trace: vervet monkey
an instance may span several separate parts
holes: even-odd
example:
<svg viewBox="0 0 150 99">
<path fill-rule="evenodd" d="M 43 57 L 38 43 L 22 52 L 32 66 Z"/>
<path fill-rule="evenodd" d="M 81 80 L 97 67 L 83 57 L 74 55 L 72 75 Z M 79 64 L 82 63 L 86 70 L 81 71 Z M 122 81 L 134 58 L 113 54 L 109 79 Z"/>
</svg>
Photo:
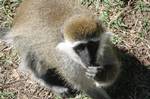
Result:
<svg viewBox="0 0 150 99">
<path fill-rule="evenodd" d="M 13 26 L 8 36 L 5 37 L 5 39 L 13 38 L 12 41 L 19 53 L 21 57 L 22 61 L 20 66 L 22 67 L 23 65 L 33 72 L 34 75 L 46 84 L 48 88 L 49 88 L 56 93 L 66 97 L 72 93 L 74 93 L 74 89 L 79 91 L 83 91 L 93 99 L 110 99 L 109 95 L 104 91 L 102 87 L 112 84 L 116 78 L 119 72 L 120 65 L 116 56 L 115 55 L 110 41 L 111 33 L 106 32 L 106 31 L 102 24 L 93 13 L 93 12 L 88 9 L 83 7 L 78 4 L 77 0 L 24 0 L 18 9 L 17 14 L 15 18 Z"/>
</svg>

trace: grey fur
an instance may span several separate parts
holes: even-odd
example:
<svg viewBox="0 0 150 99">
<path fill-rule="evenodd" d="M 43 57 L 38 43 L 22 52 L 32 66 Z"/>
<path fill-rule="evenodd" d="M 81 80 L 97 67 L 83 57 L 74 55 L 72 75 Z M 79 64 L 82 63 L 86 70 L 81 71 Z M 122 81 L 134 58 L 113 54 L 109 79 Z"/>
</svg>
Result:
<svg viewBox="0 0 150 99">
<path fill-rule="evenodd" d="M 87 69 L 82 67 L 81 64 L 78 63 L 64 53 L 56 49 L 57 45 L 61 42 L 64 41 L 63 36 L 62 30 L 62 26 L 69 17 L 80 14 L 92 14 L 91 11 L 76 4 L 74 0 L 24 0 L 20 7 L 18 9 L 14 24 L 9 34 L 13 36 L 13 43 L 17 49 L 22 59 L 22 65 L 25 65 L 28 69 L 32 71 L 35 76 L 40 79 L 52 90 L 57 93 L 66 96 L 66 92 L 71 89 L 80 90 L 85 92 L 91 97 L 94 99 L 110 99 L 110 98 L 101 86 L 106 86 L 111 83 L 115 80 L 119 70 L 118 61 L 115 56 L 114 58 L 113 56 L 114 54 L 111 48 L 109 48 L 107 54 L 109 55 L 105 57 L 103 57 L 104 63 L 105 63 L 109 62 L 114 69 L 116 70 L 112 71 L 107 68 L 109 72 L 106 73 L 110 74 L 108 76 L 104 73 L 102 78 L 105 78 L 105 80 L 101 79 L 101 72 L 96 78 L 91 78 L 86 76 Z M 52 82 L 51 78 L 55 80 L 54 78 L 58 79 L 58 80 L 62 84 L 57 84 Z M 98 86 L 94 83 L 98 82 L 100 86 Z M 112 64 L 111 60 L 112 61 L 117 61 L 117 62 Z M 110 78 L 109 78 L 112 73 L 115 74 Z M 99 59 L 99 62 L 103 61 Z M 108 57 L 111 55 L 113 57 Z M 108 44 L 107 42 L 106 45 Z"/>
</svg>

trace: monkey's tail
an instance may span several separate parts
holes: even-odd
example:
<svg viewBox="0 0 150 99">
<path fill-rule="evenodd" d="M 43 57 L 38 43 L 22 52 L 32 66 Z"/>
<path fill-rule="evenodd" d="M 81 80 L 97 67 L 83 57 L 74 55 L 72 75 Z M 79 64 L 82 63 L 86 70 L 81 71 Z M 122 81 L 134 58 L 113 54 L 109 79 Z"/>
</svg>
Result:
<svg viewBox="0 0 150 99">
<path fill-rule="evenodd" d="M 99 88 L 97 87 L 95 88 L 91 88 L 86 91 L 87 94 L 93 99 L 112 99 L 110 97 L 103 88 Z"/>
</svg>

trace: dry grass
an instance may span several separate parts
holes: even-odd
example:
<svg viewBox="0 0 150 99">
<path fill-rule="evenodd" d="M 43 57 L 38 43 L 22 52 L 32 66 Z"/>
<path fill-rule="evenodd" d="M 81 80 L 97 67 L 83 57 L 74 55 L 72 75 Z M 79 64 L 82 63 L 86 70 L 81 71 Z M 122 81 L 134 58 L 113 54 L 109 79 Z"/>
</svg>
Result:
<svg viewBox="0 0 150 99">
<path fill-rule="evenodd" d="M 113 99 L 150 99 L 150 71 L 145 68 L 150 68 L 150 0 L 81 0 L 82 4 L 86 6 L 91 7 L 108 28 L 108 30 L 116 34 L 112 39 L 112 41 L 119 49 L 120 60 L 122 61 L 123 65 L 121 74 L 116 83 L 112 86 L 107 89 L 108 93 L 112 96 Z M 0 99 L 49 99 L 60 99 L 59 97 L 55 97 L 51 94 L 49 90 L 40 86 L 37 83 L 30 79 L 29 75 L 23 74 L 25 73 L 20 73 L 17 69 L 19 62 L 19 58 L 13 48 L 4 42 L 0 42 Z M 22 0 L 0 0 L 0 37 L 11 27 L 16 8 Z M 80 95 L 79 94 L 78 99 L 84 96 Z M 86 97 L 83 99 L 87 99 Z"/>
</svg>

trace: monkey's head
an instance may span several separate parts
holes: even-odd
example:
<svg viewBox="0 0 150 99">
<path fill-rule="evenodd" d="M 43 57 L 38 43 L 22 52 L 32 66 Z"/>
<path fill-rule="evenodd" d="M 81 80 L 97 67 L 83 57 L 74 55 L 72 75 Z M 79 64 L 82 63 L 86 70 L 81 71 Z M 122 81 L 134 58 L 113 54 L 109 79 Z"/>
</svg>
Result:
<svg viewBox="0 0 150 99">
<path fill-rule="evenodd" d="M 70 18 L 70 19 L 66 21 L 64 25 L 62 30 L 64 37 L 64 42 L 59 43 L 57 47 L 58 48 L 62 51 L 64 52 L 72 58 L 72 59 L 80 64 L 85 66 L 85 67 L 93 65 L 101 65 L 98 63 L 96 63 L 96 61 L 98 57 L 99 52 L 102 40 L 104 36 L 105 32 L 105 30 L 101 23 L 95 16 L 87 15 L 77 15 Z"/>
</svg>

